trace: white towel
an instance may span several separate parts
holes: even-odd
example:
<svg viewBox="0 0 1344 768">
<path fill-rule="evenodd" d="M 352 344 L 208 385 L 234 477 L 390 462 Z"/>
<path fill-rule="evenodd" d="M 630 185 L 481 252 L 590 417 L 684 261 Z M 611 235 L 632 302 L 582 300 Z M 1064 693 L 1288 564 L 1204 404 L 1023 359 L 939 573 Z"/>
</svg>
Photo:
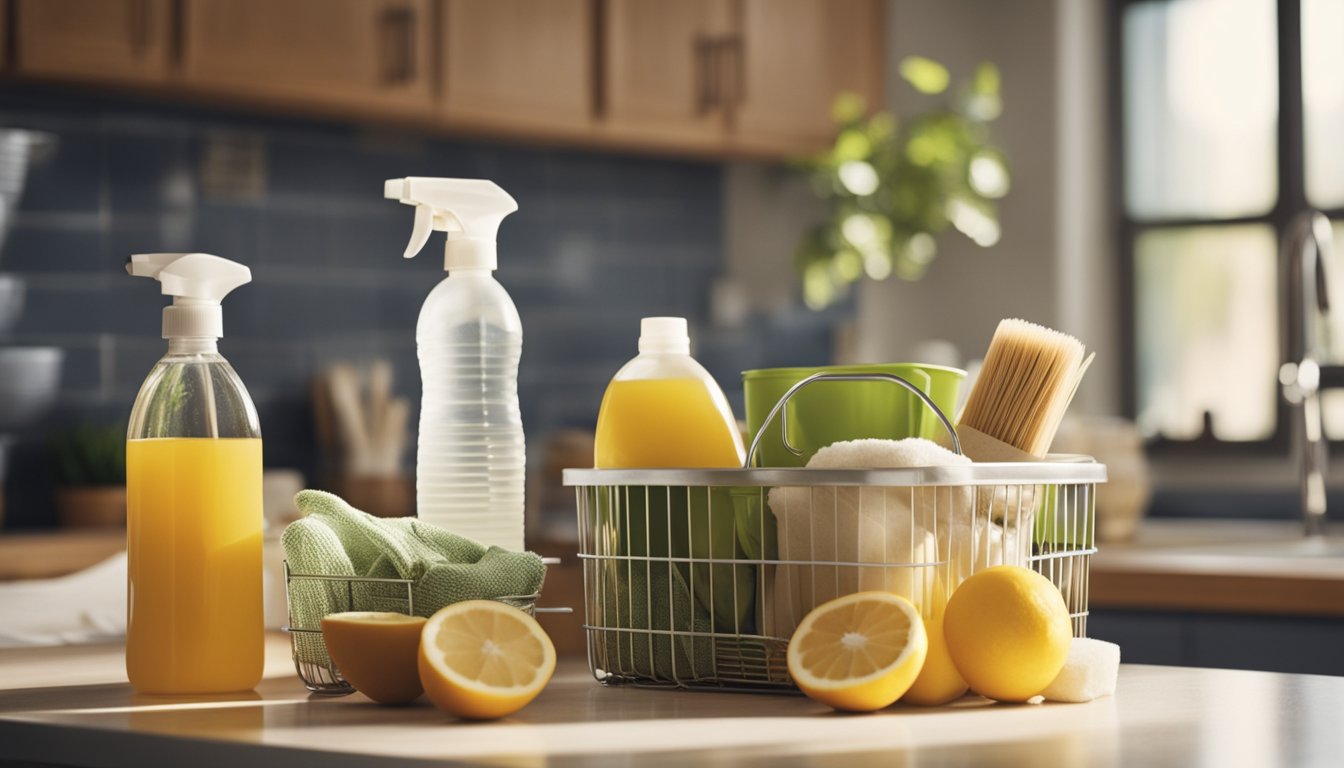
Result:
<svg viewBox="0 0 1344 768">
<path fill-rule="evenodd" d="M 0 584 L 0 648 L 60 645 L 120 640 L 124 636 L 126 628 L 127 561 L 125 552 L 121 552 L 86 570 L 58 578 L 13 582 Z"/>
<path fill-rule="evenodd" d="M 770 490 L 768 502 L 777 522 L 778 558 L 785 561 L 871 563 L 880 568 L 851 565 L 779 565 L 763 574 L 764 592 L 760 623 L 766 635 L 788 638 L 810 609 L 838 596 L 866 590 L 883 590 L 901 594 L 922 608 L 932 601 L 941 602 L 952 588 L 972 572 L 989 565 L 1024 562 L 1030 529 L 1031 512 L 1018 516 L 1016 503 L 1008 506 L 1014 514 L 1004 515 L 1003 489 L 983 488 L 979 495 L 994 504 L 976 504 L 976 493 L 970 486 L 894 487 L 825 486 L 821 487 L 781 487 Z M 898 440 L 867 439 L 835 443 L 819 450 L 807 464 L 809 469 L 874 469 L 971 464 L 971 460 L 924 438 Z M 1019 517 L 1026 517 L 1025 527 L 1018 527 Z"/>
</svg>

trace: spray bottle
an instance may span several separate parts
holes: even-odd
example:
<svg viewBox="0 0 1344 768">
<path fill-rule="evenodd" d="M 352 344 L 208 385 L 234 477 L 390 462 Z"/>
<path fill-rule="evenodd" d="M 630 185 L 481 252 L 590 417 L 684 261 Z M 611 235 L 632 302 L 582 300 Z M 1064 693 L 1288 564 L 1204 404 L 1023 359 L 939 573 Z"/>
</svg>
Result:
<svg viewBox="0 0 1344 768">
<path fill-rule="evenodd" d="M 434 231 L 447 232 L 444 266 L 449 273 L 429 294 L 418 317 L 416 336 L 423 388 L 418 438 L 417 471 L 417 513 L 419 518 L 490 545 L 522 551 L 525 477 L 525 447 L 517 389 L 517 377 L 522 345 L 522 328 L 517 309 L 503 287 L 492 276 L 497 266 L 496 233 L 504 217 L 518 208 L 514 199 L 493 182 L 485 180 L 409 177 L 385 182 L 385 197 L 416 207 L 413 231 L 404 258 L 416 256 Z"/>
<path fill-rule="evenodd" d="M 126 268 L 131 275 L 156 279 L 174 304 L 163 309 L 162 337 L 168 340 L 168 351 L 145 379 L 130 415 L 127 448 L 128 614 L 126 665 L 130 683 L 141 693 L 176 694 L 247 691 L 260 682 L 264 660 L 262 588 L 262 443 L 256 410 L 243 384 L 216 347 L 223 330 L 221 299 L 252 278 L 248 267 L 204 252 L 133 255 Z"/>
</svg>

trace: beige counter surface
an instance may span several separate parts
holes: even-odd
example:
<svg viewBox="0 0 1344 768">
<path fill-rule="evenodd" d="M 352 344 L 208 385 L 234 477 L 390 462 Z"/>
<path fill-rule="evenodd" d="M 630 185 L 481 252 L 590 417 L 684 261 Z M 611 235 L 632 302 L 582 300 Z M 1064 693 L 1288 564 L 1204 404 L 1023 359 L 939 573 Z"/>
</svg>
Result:
<svg viewBox="0 0 1344 768">
<path fill-rule="evenodd" d="M 1300 523 L 1283 521 L 1179 520 L 1146 520 L 1134 542 L 1100 544 L 1091 566 L 1090 601 L 1091 609 L 1179 610 L 1247 614 L 1344 618 L 1344 530 L 1334 526 L 1327 537 L 1309 540 L 1302 537 Z"/>
<path fill-rule="evenodd" d="M 291 670 L 284 636 L 269 637 L 267 677 L 254 695 L 210 700 L 137 697 L 125 682 L 119 646 L 0 651 L 0 760 L 95 766 L 175 765 L 316 768 L 457 763 L 519 766 L 617 764 L 706 764 L 811 765 L 831 758 L 846 765 L 1218 765 L 1336 765 L 1344 750 L 1344 678 L 1143 666 L 1123 666 L 1117 695 L 1086 704 L 1000 705 L 969 697 L 949 707 L 930 709 L 897 706 L 873 715 L 839 715 L 801 697 L 645 690 L 599 686 L 579 660 L 563 662 L 552 683 L 533 705 L 503 722 L 459 722 L 421 703 L 407 708 L 380 708 L 360 696 L 310 699 Z"/>
</svg>

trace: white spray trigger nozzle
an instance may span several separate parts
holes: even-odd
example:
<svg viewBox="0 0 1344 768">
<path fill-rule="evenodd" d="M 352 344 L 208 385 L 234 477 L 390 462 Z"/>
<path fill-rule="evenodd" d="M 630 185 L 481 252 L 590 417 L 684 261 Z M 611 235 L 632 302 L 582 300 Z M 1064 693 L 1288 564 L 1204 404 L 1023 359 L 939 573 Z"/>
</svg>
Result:
<svg viewBox="0 0 1344 768">
<path fill-rule="evenodd" d="M 433 231 L 441 231 L 449 233 L 461 232 L 463 228 L 460 222 L 450 211 L 438 211 L 424 205 L 417 205 L 411 239 L 402 258 L 409 259 L 417 255 L 426 243 Z"/>
<path fill-rule="evenodd" d="M 503 218 L 518 208 L 516 201 L 497 185 L 488 180 L 417 177 L 385 180 L 384 197 L 417 207 L 412 234 L 403 258 L 412 258 L 422 249 L 434 230 L 449 233 L 445 247 L 445 269 L 484 268 L 493 270 L 496 266 L 496 233 Z"/>
<path fill-rule="evenodd" d="M 221 300 L 236 288 L 251 281 L 250 269 L 245 265 L 207 253 L 151 253 L 132 255 L 125 268 L 130 275 L 156 279 L 161 283 L 161 294 L 174 297 L 173 305 L 165 308 L 163 316 L 163 337 L 209 337 L 218 338 L 222 336 L 222 321 Z"/>
</svg>

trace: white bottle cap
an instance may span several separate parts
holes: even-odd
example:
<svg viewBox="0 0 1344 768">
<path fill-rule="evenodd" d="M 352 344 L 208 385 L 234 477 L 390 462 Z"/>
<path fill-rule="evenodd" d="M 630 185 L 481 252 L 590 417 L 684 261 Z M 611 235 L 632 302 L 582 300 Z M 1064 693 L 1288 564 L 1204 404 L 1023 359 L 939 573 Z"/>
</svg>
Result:
<svg viewBox="0 0 1344 768">
<path fill-rule="evenodd" d="M 687 319 L 679 317 L 646 317 L 641 320 L 641 333 L 638 346 L 640 354 L 690 354 L 690 345 Z"/>
<path fill-rule="evenodd" d="M 131 276 L 151 277 L 161 282 L 161 294 L 175 297 L 173 304 L 163 309 L 162 338 L 220 338 L 223 334 L 221 301 L 229 292 L 251 280 L 250 268 L 233 261 L 206 253 L 153 253 L 133 255 L 125 268 Z"/>
</svg>

